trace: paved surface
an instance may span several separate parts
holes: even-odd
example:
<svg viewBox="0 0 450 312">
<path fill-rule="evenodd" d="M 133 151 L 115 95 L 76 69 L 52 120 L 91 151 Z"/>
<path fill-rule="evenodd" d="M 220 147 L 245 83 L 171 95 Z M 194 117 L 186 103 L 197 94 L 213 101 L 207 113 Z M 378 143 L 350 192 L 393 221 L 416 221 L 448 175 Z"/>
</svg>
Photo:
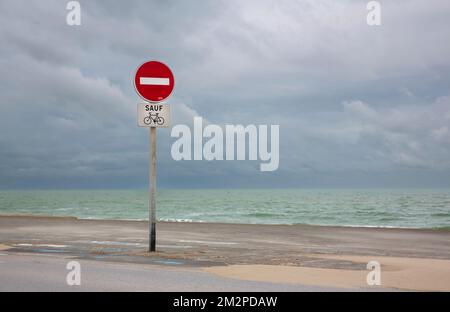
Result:
<svg viewBox="0 0 450 312">
<path fill-rule="evenodd" d="M 125 291 L 253 291 L 345 291 L 346 289 L 319 287 L 296 284 L 288 284 L 246 281 L 222 278 L 193 268 L 173 268 L 151 265 L 139 265 L 127 263 L 112 263 L 100 261 L 79 260 L 81 268 L 81 286 L 69 286 L 66 282 L 66 277 L 69 272 L 66 268 L 66 264 L 73 259 L 59 255 L 19 254 L 0 252 L 0 291 Z"/>
</svg>

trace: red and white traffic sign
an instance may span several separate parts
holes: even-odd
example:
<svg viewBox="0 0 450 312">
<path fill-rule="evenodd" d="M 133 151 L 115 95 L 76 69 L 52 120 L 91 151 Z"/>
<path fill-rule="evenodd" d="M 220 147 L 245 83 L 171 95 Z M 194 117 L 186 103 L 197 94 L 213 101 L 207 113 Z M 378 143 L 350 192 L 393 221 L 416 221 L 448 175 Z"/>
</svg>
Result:
<svg viewBox="0 0 450 312">
<path fill-rule="evenodd" d="M 174 77 L 169 67 L 162 63 L 157 61 L 148 61 L 140 66 L 136 71 L 134 83 L 136 91 L 142 98 L 151 102 L 160 102 L 169 97 L 173 90 L 174 86 Z"/>
</svg>

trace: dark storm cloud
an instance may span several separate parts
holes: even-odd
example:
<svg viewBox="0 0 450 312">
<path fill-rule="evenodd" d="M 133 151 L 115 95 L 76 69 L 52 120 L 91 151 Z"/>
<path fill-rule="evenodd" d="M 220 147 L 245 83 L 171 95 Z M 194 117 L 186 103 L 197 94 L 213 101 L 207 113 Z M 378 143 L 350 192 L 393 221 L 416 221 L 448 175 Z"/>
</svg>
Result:
<svg viewBox="0 0 450 312">
<path fill-rule="evenodd" d="M 171 101 L 175 123 L 192 123 L 192 116 L 200 115 L 211 123 L 280 124 L 280 166 L 278 172 L 258 172 L 259 162 L 239 162 L 173 161 L 170 156 L 170 130 L 161 130 L 159 137 L 159 177 L 162 186 L 251 186 L 450 186 L 450 61 L 449 26 L 450 3 L 446 1 L 382 1 L 382 27 L 369 27 L 366 23 L 366 1 L 130 1 L 80 1 L 82 9 L 82 26 L 69 27 L 66 23 L 66 1 L 0 1 L 0 178 L 0 187 L 127 187 L 142 186 L 146 183 L 147 157 L 147 131 L 136 127 L 135 114 L 137 99 L 131 81 L 135 68 L 145 60 L 158 58 L 173 67 L 176 78 L 176 89 Z"/>
</svg>

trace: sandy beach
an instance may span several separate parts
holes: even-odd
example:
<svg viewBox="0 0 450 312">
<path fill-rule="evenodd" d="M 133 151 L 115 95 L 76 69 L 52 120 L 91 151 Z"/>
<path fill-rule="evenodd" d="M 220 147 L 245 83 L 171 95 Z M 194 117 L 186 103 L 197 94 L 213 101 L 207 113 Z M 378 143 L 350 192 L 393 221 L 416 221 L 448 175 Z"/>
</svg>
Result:
<svg viewBox="0 0 450 312">
<path fill-rule="evenodd" d="M 306 285 L 358 290 L 395 290 L 450 291 L 450 231 L 407 229 L 330 227 L 299 225 L 264 225 L 160 222 L 157 226 L 157 253 L 147 254 L 147 222 L 132 221 L 82 220 L 74 218 L 23 216 L 0 216 L 0 239 L 1 261 L 7 261 L 9 255 L 43 255 L 79 259 L 89 261 L 139 265 L 143 268 L 172 268 L 198 272 L 231 280 L 250 281 L 286 285 Z M 366 282 L 368 271 L 366 266 L 369 261 L 378 261 L 381 265 L 381 286 L 368 286 Z M 14 272 L 8 271 L 9 276 L 14 277 Z"/>
</svg>

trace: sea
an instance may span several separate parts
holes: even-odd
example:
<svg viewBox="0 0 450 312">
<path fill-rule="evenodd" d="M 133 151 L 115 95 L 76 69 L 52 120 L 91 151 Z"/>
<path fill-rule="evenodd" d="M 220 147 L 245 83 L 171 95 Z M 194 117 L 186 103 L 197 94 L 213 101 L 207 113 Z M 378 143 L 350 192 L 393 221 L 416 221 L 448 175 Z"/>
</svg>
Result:
<svg viewBox="0 0 450 312">
<path fill-rule="evenodd" d="M 261 224 L 301 224 L 333 226 L 420 228 L 450 230 L 450 189 L 445 189 L 160 189 L 157 193 L 157 218 L 163 221 L 186 222 L 207 222 Z M 0 215 L 25 214 L 52 216 L 72 216 L 85 219 L 148 220 L 148 191 L 143 189 L 136 190 L 0 190 Z"/>
</svg>

